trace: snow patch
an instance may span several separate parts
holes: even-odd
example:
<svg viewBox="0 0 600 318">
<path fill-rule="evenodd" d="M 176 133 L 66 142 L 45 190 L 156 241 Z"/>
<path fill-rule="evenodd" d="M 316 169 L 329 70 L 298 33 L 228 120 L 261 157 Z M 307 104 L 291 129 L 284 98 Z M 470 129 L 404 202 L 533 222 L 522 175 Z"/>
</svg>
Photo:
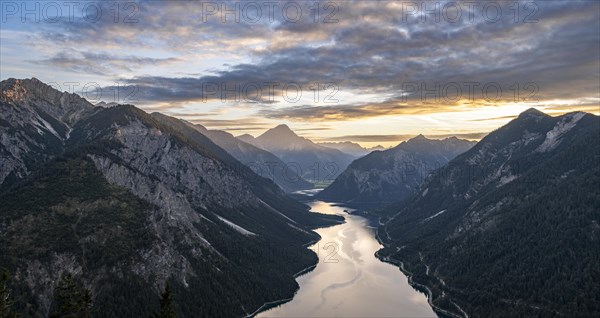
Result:
<svg viewBox="0 0 600 318">
<path fill-rule="evenodd" d="M 510 174 L 509 175 L 503 176 L 500 179 L 498 183 L 497 187 L 500 187 L 506 184 L 511 182 L 517 178 L 517 176 Z"/>
<path fill-rule="evenodd" d="M 444 213 L 445 211 L 446 213 L 446 209 L 445 209 L 441 211 L 440 211 L 433 215 L 423 220 L 422 223 L 426 222 Z"/>
<path fill-rule="evenodd" d="M 278 214 L 291 222 L 297 224 L 297 222 L 288 217 L 279 211 L 275 209 L 262 200 L 260 198 L 259 201 L 274 212 Z"/>
<path fill-rule="evenodd" d="M 546 138 L 542 144 L 535 150 L 539 152 L 544 152 L 549 151 L 555 148 L 560 142 L 560 138 L 566 133 L 572 129 L 580 119 L 584 117 L 585 113 L 581 112 L 567 115 L 556 124 L 555 127 L 546 134 Z"/>
<path fill-rule="evenodd" d="M 220 216 L 217 216 L 218 218 L 229 226 L 233 228 L 233 229 L 246 236 L 253 236 L 257 234 L 247 230 L 240 226 Z"/>
<path fill-rule="evenodd" d="M 566 179 L 569 175 L 570 174 L 576 170 L 573 169 L 571 170 L 566 172 L 562 175 L 561 175 L 560 179 Z"/>
<path fill-rule="evenodd" d="M 294 229 L 302 232 L 307 234 L 311 234 L 309 232 L 301 228 L 290 223 L 286 223 L 289 224 L 287 225 Z"/>
<path fill-rule="evenodd" d="M 426 196 L 428 192 L 428 188 L 427 188 L 423 191 L 422 196 L 422 197 Z"/>
<path fill-rule="evenodd" d="M 63 139 L 55 130 L 50 123 L 49 123 L 40 117 L 38 115 L 37 120 L 38 121 L 36 126 L 39 126 L 40 128 L 44 128 L 55 136 L 59 139 L 61 140 Z"/>
</svg>

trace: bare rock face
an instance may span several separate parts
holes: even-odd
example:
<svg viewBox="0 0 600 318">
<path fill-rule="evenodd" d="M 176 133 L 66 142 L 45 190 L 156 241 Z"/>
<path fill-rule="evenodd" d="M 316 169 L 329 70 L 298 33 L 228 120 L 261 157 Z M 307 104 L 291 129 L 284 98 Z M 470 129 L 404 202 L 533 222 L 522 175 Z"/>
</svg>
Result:
<svg viewBox="0 0 600 318">
<path fill-rule="evenodd" d="M 170 136 L 158 130 L 146 127 L 141 121 L 133 120 L 126 126 L 115 127 L 115 138 L 122 146 L 110 152 L 121 159 L 124 164 L 134 171 L 145 172 L 151 174 L 167 188 L 179 188 L 202 207 L 212 204 L 218 204 L 230 208 L 241 205 L 258 204 L 250 190 L 239 179 L 232 170 L 225 169 L 218 161 L 205 157 L 189 148 L 173 142 Z M 150 194 L 140 189 L 141 183 L 130 179 L 131 176 L 121 175 L 108 170 L 103 166 L 99 166 L 100 169 L 110 181 L 128 188 L 142 198 L 148 198 Z M 235 192 L 235 196 L 230 195 Z"/>
<path fill-rule="evenodd" d="M 2 92 L 0 95 L 0 101 L 4 103 L 10 103 L 28 106 L 38 109 L 68 124 L 72 124 L 80 118 L 82 114 L 94 107 L 93 105 L 83 98 L 76 94 L 65 92 L 61 92 L 35 78 L 22 80 L 16 79 L 10 79 L 3 81 L 0 87 Z"/>
<path fill-rule="evenodd" d="M 25 80 L 10 79 L 1 82 L 0 111 L 0 254 L 10 256 L 0 259 L 0 266 L 11 270 L 18 285 L 29 292 L 31 303 L 19 304 L 33 317 L 47 317 L 51 308 L 54 288 L 62 273 L 70 273 L 90 289 L 99 305 L 111 307 L 111 316 L 130 316 L 130 303 L 138 304 L 136 315 L 147 316 L 158 292 L 167 281 L 171 281 L 185 300 L 178 305 L 185 311 L 197 310 L 199 300 L 205 312 L 219 312 L 225 316 L 241 316 L 269 301 L 292 296 L 296 286 L 293 274 L 315 262 L 315 256 L 303 246 L 318 237 L 310 228 L 340 222 L 337 217 L 308 212 L 307 207 L 290 199 L 275 183 L 256 174 L 196 129 L 177 119 L 162 115 L 161 121 L 130 105 L 95 107 L 77 95 L 57 91 L 35 79 Z M 139 289 L 124 302 L 122 297 L 113 298 L 113 293 L 130 290 L 132 285 Z M 249 293 L 248 289 L 265 291 Z M 208 295 L 205 286 L 212 286 Z"/>
<path fill-rule="evenodd" d="M 12 182 L 20 180 L 28 175 L 42 163 L 61 152 L 62 144 L 69 136 L 71 126 L 87 112 L 92 109 L 93 105 L 77 95 L 58 91 L 36 79 L 32 78 L 23 80 L 11 79 L 0 82 L 0 158 L 2 158 L 3 166 L 0 170 L 0 188 L 8 177 Z"/>
<path fill-rule="evenodd" d="M 364 205 L 379 206 L 400 201 L 412 193 L 431 172 L 443 166 L 452 159 L 471 148 L 475 143 L 453 137 L 442 140 L 432 140 L 420 135 L 388 150 L 373 152 L 362 158 L 356 160 L 329 186 L 316 196 L 326 199 Z"/>
</svg>

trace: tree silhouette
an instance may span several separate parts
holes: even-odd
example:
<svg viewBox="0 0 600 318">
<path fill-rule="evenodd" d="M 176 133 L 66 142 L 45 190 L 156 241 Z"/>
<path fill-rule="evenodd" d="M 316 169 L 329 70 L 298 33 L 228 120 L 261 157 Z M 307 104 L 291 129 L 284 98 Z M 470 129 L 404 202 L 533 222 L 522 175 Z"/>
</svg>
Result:
<svg viewBox="0 0 600 318">
<path fill-rule="evenodd" d="M 160 308 L 159 312 L 153 314 L 150 318 L 176 318 L 177 316 L 174 305 L 173 297 L 170 285 L 171 284 L 167 283 L 163 292 L 160 297 Z"/>
<path fill-rule="evenodd" d="M 2 271 L 0 274 L 0 318 L 16 318 L 17 316 L 15 312 L 11 308 L 14 302 L 12 299 L 10 291 L 8 285 L 11 279 L 10 274 L 6 271 Z"/>
<path fill-rule="evenodd" d="M 81 287 L 76 283 L 71 274 L 65 274 L 61 279 L 56 289 L 56 301 L 58 305 L 58 312 L 51 316 L 53 317 L 68 318 L 87 318 L 91 317 L 92 301 L 91 292 L 87 289 Z"/>
</svg>

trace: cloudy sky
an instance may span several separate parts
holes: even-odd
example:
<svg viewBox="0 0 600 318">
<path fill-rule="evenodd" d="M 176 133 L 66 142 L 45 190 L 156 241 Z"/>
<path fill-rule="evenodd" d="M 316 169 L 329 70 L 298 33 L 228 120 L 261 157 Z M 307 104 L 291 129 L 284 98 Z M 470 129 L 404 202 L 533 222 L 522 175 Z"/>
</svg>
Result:
<svg viewBox="0 0 600 318">
<path fill-rule="evenodd" d="M 148 111 L 158 111 L 238 135 L 248 133 L 256 135 L 277 124 L 285 123 L 302 135 L 318 141 L 355 141 L 367 146 L 379 144 L 390 146 L 418 133 L 441 137 L 452 135 L 475 139 L 505 123 L 526 108 L 535 107 L 553 115 L 578 110 L 600 113 L 600 1 L 489 1 L 485 2 L 439 1 L 240 1 L 74 1 L 2 1 L 0 9 L 0 79 L 36 77 L 65 91 L 75 90 L 94 102 L 103 101 L 135 104 Z"/>
</svg>

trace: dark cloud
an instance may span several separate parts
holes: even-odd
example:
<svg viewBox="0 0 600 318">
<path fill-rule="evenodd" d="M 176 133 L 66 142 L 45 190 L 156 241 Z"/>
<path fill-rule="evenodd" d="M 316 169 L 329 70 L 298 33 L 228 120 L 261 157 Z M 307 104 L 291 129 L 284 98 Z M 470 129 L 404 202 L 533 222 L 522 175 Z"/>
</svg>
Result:
<svg viewBox="0 0 600 318">
<path fill-rule="evenodd" d="M 52 66 L 64 69 L 68 69 L 74 72 L 90 74 L 107 75 L 114 75 L 126 71 L 132 71 L 143 66 L 151 66 L 162 65 L 179 61 L 177 58 L 155 58 L 143 57 L 132 55 L 125 55 L 121 56 L 102 52 L 85 52 L 69 49 L 71 50 L 64 50 L 49 58 L 44 60 L 32 61 L 36 64 L 47 66 Z"/>
<path fill-rule="evenodd" d="M 129 80 L 129 84 L 142 86 L 147 93 L 145 97 L 152 101 L 181 100 L 196 100 L 206 96 L 200 88 L 206 83 L 224 83 L 231 86 L 261 85 L 270 81 L 282 84 L 295 83 L 306 86 L 312 83 L 334 83 L 344 90 L 358 93 L 369 92 L 391 94 L 395 100 L 400 100 L 400 94 L 412 85 L 419 87 L 418 91 L 408 95 L 407 99 L 423 101 L 423 90 L 439 87 L 432 96 L 440 98 L 439 104 L 452 105 L 443 99 L 454 99 L 456 85 L 460 86 L 460 96 L 481 100 L 485 98 L 491 103 L 517 101 L 531 101 L 599 95 L 597 91 L 599 42 L 597 11 L 598 3 L 582 2 L 573 5 L 540 3 L 538 23 L 516 23 L 503 20 L 498 23 L 464 23 L 449 27 L 441 23 L 417 24 L 393 24 L 394 18 L 388 15 L 376 16 L 377 9 L 361 7 L 369 18 L 358 19 L 353 25 L 340 24 L 329 29 L 331 44 L 312 46 L 300 41 L 291 43 L 281 48 L 262 52 L 257 63 L 236 65 L 213 76 L 185 78 L 142 77 Z M 323 107 L 291 107 L 289 118 L 312 118 L 311 111 L 328 114 L 338 110 L 350 117 L 355 113 L 364 113 L 365 105 L 358 105 L 342 100 L 343 106 Z M 373 115 L 384 115 L 402 109 L 402 105 L 386 103 L 366 113 Z M 286 30 L 299 33 L 322 32 L 322 28 L 286 26 Z M 282 112 L 265 110 L 263 114 L 279 118 L 286 117 Z M 468 92 L 469 87 L 466 83 L 477 83 L 473 95 Z M 255 101 L 266 104 L 268 99 L 262 98 Z M 421 107 L 417 102 L 405 107 Z M 344 5 L 345 9 L 352 10 L 352 5 Z M 501 97 L 494 92 L 500 87 Z M 483 92 L 483 87 L 488 87 L 487 93 Z"/>
<path fill-rule="evenodd" d="M 39 38 L 42 44 L 79 50 L 78 57 L 61 54 L 41 62 L 82 72 L 104 73 L 120 68 L 130 70 L 143 65 L 170 61 L 95 53 L 96 47 L 154 47 L 179 53 L 210 52 L 217 54 L 243 54 L 247 59 L 223 69 L 211 64 L 212 75 L 173 78 L 153 75 L 118 80 L 139 89 L 140 103 L 181 103 L 206 100 L 230 99 L 220 88 L 215 91 L 209 83 L 241 88 L 245 105 L 257 108 L 258 113 L 269 118 L 307 120 L 328 119 L 351 119 L 398 114 L 410 114 L 464 109 L 465 99 L 474 106 L 507 102 L 540 102 L 562 99 L 599 98 L 600 50 L 600 1 L 533 1 L 538 9 L 533 17 L 537 23 L 523 23 L 529 11 L 523 8 L 529 1 L 520 1 L 521 12 L 516 23 L 511 1 L 497 1 L 502 7 L 502 18 L 492 23 L 482 12 L 482 4 L 473 12 L 464 11 L 457 24 L 444 20 L 437 22 L 432 18 L 422 21 L 416 16 L 406 16 L 406 1 L 335 1 L 337 23 L 322 23 L 322 15 L 316 24 L 309 14 L 297 23 L 289 23 L 278 13 L 272 22 L 265 16 L 256 23 L 223 23 L 217 15 L 204 22 L 201 17 L 201 3 L 190 1 L 136 1 L 136 23 L 115 22 L 111 14 L 94 23 L 82 20 L 44 25 Z M 276 104 L 274 100 L 255 88 L 271 82 L 280 83 L 274 94 L 282 96 L 281 87 L 293 83 L 306 87 L 318 83 L 335 83 L 347 95 L 334 105 L 307 105 L 282 108 L 260 106 Z M 433 89 L 439 84 L 440 89 L 426 96 L 439 98 L 434 103 L 425 103 L 421 89 L 414 91 L 410 87 Z M 481 92 L 483 87 L 496 84 L 502 89 L 502 97 Z M 350 99 L 366 94 L 379 94 L 383 100 L 365 102 Z M 465 83 L 477 83 L 476 91 L 471 96 Z M 455 84 L 461 88 L 460 99 L 453 100 Z M 305 9 L 313 2 L 297 2 Z M 229 1 L 224 4 L 232 8 L 237 1 Z M 432 3 L 416 1 L 420 6 Z"/>
<path fill-rule="evenodd" d="M 266 118 L 279 119 L 316 121 L 323 120 L 356 120 L 368 117 L 373 117 L 391 115 L 431 113 L 438 111 L 444 111 L 443 106 L 433 104 L 423 105 L 412 105 L 394 100 L 390 100 L 379 103 L 359 104 L 344 105 L 346 104 L 338 104 L 326 106 L 315 106 L 307 105 L 297 106 L 275 109 L 263 109 L 258 113 Z"/>
</svg>

